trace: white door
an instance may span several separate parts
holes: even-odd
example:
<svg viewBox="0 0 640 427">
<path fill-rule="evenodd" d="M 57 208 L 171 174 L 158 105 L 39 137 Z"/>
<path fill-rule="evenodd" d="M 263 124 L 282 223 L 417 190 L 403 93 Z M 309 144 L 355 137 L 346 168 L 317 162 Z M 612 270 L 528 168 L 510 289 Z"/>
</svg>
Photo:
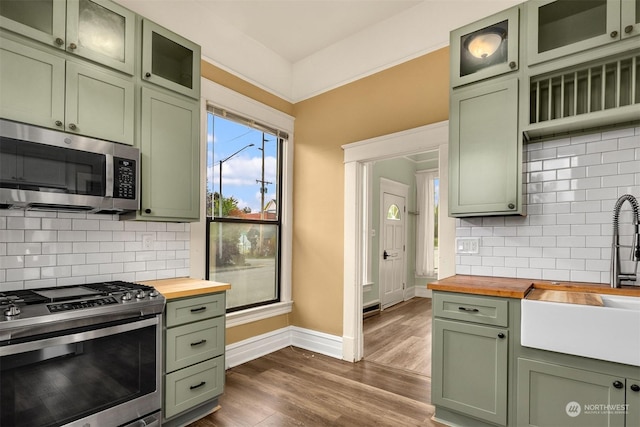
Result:
<svg viewBox="0 0 640 427">
<path fill-rule="evenodd" d="M 381 296 L 381 309 L 386 308 L 403 301 L 404 297 L 405 255 L 405 220 L 406 216 L 405 203 L 405 197 L 387 192 L 382 192 L 382 202 L 381 222 L 382 226 L 380 271 L 379 269 Z"/>
</svg>

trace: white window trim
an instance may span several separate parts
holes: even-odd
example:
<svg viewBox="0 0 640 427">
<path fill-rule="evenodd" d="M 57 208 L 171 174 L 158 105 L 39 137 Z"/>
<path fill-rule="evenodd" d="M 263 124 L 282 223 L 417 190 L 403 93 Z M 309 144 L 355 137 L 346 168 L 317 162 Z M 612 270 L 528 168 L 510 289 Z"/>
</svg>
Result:
<svg viewBox="0 0 640 427">
<path fill-rule="evenodd" d="M 201 206 L 200 222 L 191 224 L 191 277 L 204 278 L 206 265 L 205 261 L 206 247 L 206 193 L 206 154 L 207 132 L 207 103 L 208 103 L 288 133 L 289 137 L 284 145 L 282 155 L 283 164 L 281 214 L 281 237 L 280 248 L 281 252 L 280 289 L 280 302 L 264 306 L 234 312 L 227 315 L 227 327 L 236 326 L 288 313 L 292 310 L 292 215 L 294 134 L 294 117 L 293 117 L 202 77 L 201 82 Z"/>
</svg>

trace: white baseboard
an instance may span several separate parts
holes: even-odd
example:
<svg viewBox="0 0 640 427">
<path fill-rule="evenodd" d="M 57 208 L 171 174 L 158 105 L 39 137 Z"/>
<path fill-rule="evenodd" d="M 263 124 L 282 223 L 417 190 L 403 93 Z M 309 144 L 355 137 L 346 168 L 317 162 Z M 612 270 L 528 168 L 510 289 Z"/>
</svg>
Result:
<svg viewBox="0 0 640 427">
<path fill-rule="evenodd" d="M 291 345 L 307 350 L 312 351 L 336 358 L 342 359 L 342 339 L 336 336 L 320 332 L 293 326 L 283 328 L 257 336 L 226 346 L 225 360 L 227 369 L 258 358 Z"/>
</svg>

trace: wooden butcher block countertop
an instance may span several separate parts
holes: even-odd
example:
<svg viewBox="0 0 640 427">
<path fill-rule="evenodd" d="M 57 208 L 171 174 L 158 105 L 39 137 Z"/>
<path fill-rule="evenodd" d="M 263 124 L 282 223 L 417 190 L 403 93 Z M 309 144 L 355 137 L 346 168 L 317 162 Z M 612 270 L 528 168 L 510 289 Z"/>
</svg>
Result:
<svg viewBox="0 0 640 427">
<path fill-rule="evenodd" d="M 167 300 L 218 292 L 230 289 L 231 285 L 227 283 L 223 283 L 199 279 L 187 278 L 173 278 L 171 279 L 164 279 L 144 281 L 140 283 L 145 285 L 152 286 L 162 294 Z"/>
<path fill-rule="evenodd" d="M 556 282 L 527 279 L 463 275 L 456 275 L 430 283 L 426 286 L 432 290 L 512 298 L 525 298 L 531 290 L 536 289 L 585 293 L 592 293 L 609 294 L 640 297 L 640 286 L 624 286 L 620 288 L 612 288 L 607 284 L 601 284 L 574 282 Z"/>
</svg>

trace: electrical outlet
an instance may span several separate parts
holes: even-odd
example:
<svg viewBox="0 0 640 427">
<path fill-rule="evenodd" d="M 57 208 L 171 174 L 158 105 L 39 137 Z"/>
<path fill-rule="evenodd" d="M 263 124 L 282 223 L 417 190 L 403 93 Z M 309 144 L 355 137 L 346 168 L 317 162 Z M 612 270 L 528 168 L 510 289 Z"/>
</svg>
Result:
<svg viewBox="0 0 640 427">
<path fill-rule="evenodd" d="M 142 237 L 142 249 L 145 250 L 153 250 L 154 238 L 153 234 L 143 234 Z"/>
<path fill-rule="evenodd" d="M 480 239 L 476 237 L 465 237 L 463 238 L 456 238 L 456 253 L 463 254 L 479 254 L 479 243 Z"/>
</svg>

